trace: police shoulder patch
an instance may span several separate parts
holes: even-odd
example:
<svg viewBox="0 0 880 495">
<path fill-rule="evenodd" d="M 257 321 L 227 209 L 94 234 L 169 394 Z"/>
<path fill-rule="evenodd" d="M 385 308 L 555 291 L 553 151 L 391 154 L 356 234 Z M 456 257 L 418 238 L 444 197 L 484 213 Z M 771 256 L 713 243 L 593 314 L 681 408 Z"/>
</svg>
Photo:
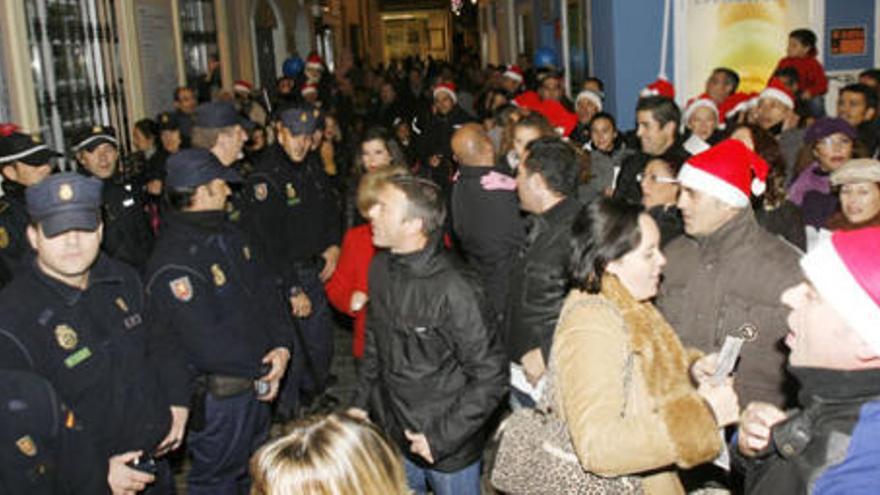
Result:
<svg viewBox="0 0 880 495">
<path fill-rule="evenodd" d="M 189 276 L 185 276 L 172 280 L 169 284 L 171 291 L 175 298 L 181 301 L 186 302 L 190 301 L 193 296 L 193 289 Z"/>
<path fill-rule="evenodd" d="M 29 435 L 25 435 L 16 440 L 16 445 L 21 453 L 29 457 L 34 457 L 37 453 L 37 448 L 35 443 Z"/>
</svg>

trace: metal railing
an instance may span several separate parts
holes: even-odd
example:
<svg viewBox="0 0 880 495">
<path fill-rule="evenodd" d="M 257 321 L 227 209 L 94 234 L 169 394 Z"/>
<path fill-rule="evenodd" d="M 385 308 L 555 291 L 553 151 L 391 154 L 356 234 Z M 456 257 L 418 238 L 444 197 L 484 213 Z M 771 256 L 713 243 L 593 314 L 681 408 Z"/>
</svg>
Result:
<svg viewBox="0 0 880 495">
<path fill-rule="evenodd" d="M 119 42 L 114 4 L 114 0 L 25 0 L 29 48 L 41 131 L 45 140 L 59 150 L 69 150 L 73 133 L 79 128 L 97 124 L 110 125 L 116 128 L 122 152 L 129 150 L 127 108 L 122 70 L 119 58 Z"/>
</svg>

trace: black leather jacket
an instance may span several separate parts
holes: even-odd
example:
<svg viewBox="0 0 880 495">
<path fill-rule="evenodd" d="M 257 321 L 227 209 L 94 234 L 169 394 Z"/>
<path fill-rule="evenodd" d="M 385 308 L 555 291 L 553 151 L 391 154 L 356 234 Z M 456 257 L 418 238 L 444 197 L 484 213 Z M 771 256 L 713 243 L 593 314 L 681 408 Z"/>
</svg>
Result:
<svg viewBox="0 0 880 495">
<path fill-rule="evenodd" d="M 786 420 L 772 427 L 770 444 L 754 457 L 744 457 L 737 449 L 734 442 L 732 459 L 737 469 L 745 474 L 745 493 L 758 495 L 839 493 L 852 494 L 876 493 L 880 476 L 880 454 L 877 448 L 878 428 L 880 421 L 880 370 L 874 369 L 849 371 L 815 368 L 793 367 L 788 370 L 797 378 L 802 387 L 798 397 L 803 408 L 791 412 Z"/>
<path fill-rule="evenodd" d="M 354 405 L 370 411 L 370 416 L 389 435 L 412 462 L 444 472 L 460 470 L 479 459 L 484 449 L 486 439 L 495 425 L 492 420 L 507 390 L 508 385 L 507 362 L 502 347 L 482 305 L 478 284 L 466 276 L 443 249 L 438 238 L 423 250 L 398 256 L 385 251 L 376 254 L 370 269 L 366 343 Z M 427 438 L 435 463 L 429 466 L 409 451 L 410 442 L 404 437 L 404 429 L 423 433 Z"/>
<path fill-rule="evenodd" d="M 568 290 L 566 270 L 570 254 L 571 226 L 581 208 L 580 203 L 571 198 L 566 198 L 542 215 L 534 215 L 531 219 L 532 224 L 526 239 L 526 246 L 513 264 L 514 268 L 511 274 L 506 322 L 505 342 L 509 359 L 514 362 L 519 362 L 523 355 L 534 348 L 541 347 L 545 363 L 548 359 L 555 326 Z"/>
</svg>

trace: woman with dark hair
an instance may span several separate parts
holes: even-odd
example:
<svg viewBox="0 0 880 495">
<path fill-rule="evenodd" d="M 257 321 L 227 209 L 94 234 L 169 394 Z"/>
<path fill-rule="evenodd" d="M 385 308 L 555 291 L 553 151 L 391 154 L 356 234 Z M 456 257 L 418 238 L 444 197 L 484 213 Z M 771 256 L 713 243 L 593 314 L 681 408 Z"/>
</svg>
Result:
<svg viewBox="0 0 880 495">
<path fill-rule="evenodd" d="M 692 467 L 714 459 L 723 446 L 717 429 L 737 421 L 739 409 L 731 378 L 711 380 L 707 373 L 695 373 L 696 389 L 688 373 L 695 353 L 684 349 L 676 334 L 652 304 L 665 260 L 659 248 L 660 236 L 655 222 L 641 208 L 601 198 L 584 208 L 572 227 L 572 252 L 570 262 L 570 281 L 574 288 L 564 303 L 554 337 L 546 396 L 554 414 L 566 425 L 575 457 L 583 470 L 605 477 L 638 476 L 645 493 L 685 493 L 675 469 Z M 695 370 L 714 369 L 716 358 L 713 354 L 696 362 Z"/>
<path fill-rule="evenodd" d="M 558 135 L 544 116 L 536 112 L 532 112 L 528 115 L 513 121 L 510 128 L 510 138 L 505 147 L 499 155 L 497 167 L 501 171 L 515 176 L 517 168 L 525 152 L 527 145 L 533 141 L 543 137 L 554 136 Z"/>
<path fill-rule="evenodd" d="M 386 128 L 378 127 L 372 127 L 365 132 L 355 156 L 354 163 L 346 189 L 346 199 L 343 212 L 343 227 L 346 231 L 351 228 L 366 222 L 365 218 L 359 212 L 357 206 L 357 186 L 364 175 L 383 168 L 393 165 L 397 166 L 408 167 L 406 160 L 397 142 Z"/>
<path fill-rule="evenodd" d="M 657 224 L 661 235 L 660 246 L 664 247 L 668 242 L 682 234 L 684 230 L 682 215 L 676 204 L 680 188 L 677 178 L 681 163 L 675 160 L 657 157 L 648 161 L 643 172 L 636 177 L 640 184 L 642 195 L 642 205 Z"/>
<path fill-rule="evenodd" d="M 850 161 L 831 175 L 832 186 L 837 189 L 841 206 L 840 210 L 829 219 L 827 226 L 830 230 L 852 230 L 874 226 L 880 226 L 880 161 L 873 159 L 858 159 Z"/>
<path fill-rule="evenodd" d="M 739 140 L 745 144 L 767 162 L 770 167 L 770 171 L 766 180 L 766 190 L 763 195 L 755 195 L 752 199 L 752 206 L 757 222 L 768 231 L 782 237 L 790 243 L 802 250 L 806 250 L 806 233 L 802 214 L 800 208 L 789 200 L 785 186 L 785 163 L 778 142 L 769 132 L 754 124 L 741 124 L 732 129 L 730 137 Z"/>
<path fill-rule="evenodd" d="M 798 168 L 796 177 L 788 187 L 788 196 L 791 201 L 800 207 L 803 213 L 805 225 L 820 229 L 838 208 L 838 201 L 831 189 L 830 174 L 841 167 L 852 158 L 859 156 L 855 141 L 857 133 L 845 120 L 837 118 L 821 118 L 807 129 L 799 159 L 799 165 L 806 165 Z"/>
<path fill-rule="evenodd" d="M 610 113 L 600 112 L 591 119 L 589 126 L 591 140 L 585 147 L 590 152 L 591 170 L 592 176 L 590 185 L 599 195 L 610 197 L 613 192 L 614 184 L 624 159 L 635 151 L 628 149 L 618 131 L 614 117 Z"/>
</svg>

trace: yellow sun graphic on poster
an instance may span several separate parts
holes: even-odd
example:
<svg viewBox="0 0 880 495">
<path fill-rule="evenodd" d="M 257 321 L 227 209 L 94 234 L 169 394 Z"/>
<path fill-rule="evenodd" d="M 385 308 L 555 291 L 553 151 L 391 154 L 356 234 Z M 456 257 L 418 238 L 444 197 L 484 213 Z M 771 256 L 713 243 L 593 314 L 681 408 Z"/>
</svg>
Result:
<svg viewBox="0 0 880 495">
<path fill-rule="evenodd" d="M 721 66 L 731 68 L 739 73 L 741 80 L 739 91 L 748 92 L 758 92 L 765 86 L 777 63 L 785 55 L 788 33 L 797 28 L 812 28 L 811 19 L 813 0 L 767 0 L 747 3 L 740 0 L 678 0 L 676 4 L 676 16 L 682 16 L 677 20 L 676 59 L 681 65 L 677 70 L 677 78 L 683 98 L 689 98 L 703 92 L 705 83 L 713 68 Z"/>
</svg>

